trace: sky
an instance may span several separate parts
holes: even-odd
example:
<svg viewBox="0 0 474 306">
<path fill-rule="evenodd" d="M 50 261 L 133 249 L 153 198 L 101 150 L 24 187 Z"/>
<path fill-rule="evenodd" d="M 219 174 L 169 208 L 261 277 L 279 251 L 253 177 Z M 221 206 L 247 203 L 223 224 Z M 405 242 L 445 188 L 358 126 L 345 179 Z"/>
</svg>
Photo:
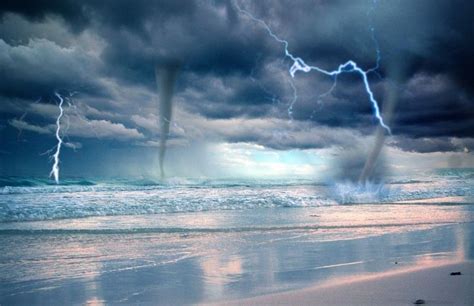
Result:
<svg viewBox="0 0 474 306">
<path fill-rule="evenodd" d="M 359 172 L 376 140 L 378 123 L 359 74 L 347 73 L 339 76 L 334 90 L 326 95 L 334 80 L 317 72 L 298 72 L 293 80 L 288 71 L 293 62 L 285 57 L 284 46 L 271 37 L 260 24 L 240 12 L 239 7 L 266 23 L 278 37 L 287 40 L 289 51 L 309 64 L 332 70 L 351 59 L 366 71 L 377 65 L 377 47 L 381 55 L 378 69 L 368 75 L 370 86 L 392 130 L 378 159 L 382 173 L 399 173 L 445 167 L 474 167 L 474 110 L 472 16 L 474 5 L 472 1 L 410 0 L 304 1 L 224 1 L 66 0 L 10 1 L 0 2 L 0 175 L 47 177 L 52 165 L 50 157 L 56 143 L 55 133 L 59 102 L 54 92 L 69 98 L 62 123 L 64 142 L 60 166 L 61 175 L 89 177 L 110 176 L 152 177 L 158 175 L 159 125 L 158 104 L 160 89 L 155 78 L 155 68 L 178 62 L 180 67 L 173 95 L 173 115 L 165 163 L 167 175 L 174 176 L 235 177 L 338 177 Z M 294 84 L 298 97 L 289 114 Z M 392 113 L 387 106 L 390 99 L 394 100 Z"/>
</svg>

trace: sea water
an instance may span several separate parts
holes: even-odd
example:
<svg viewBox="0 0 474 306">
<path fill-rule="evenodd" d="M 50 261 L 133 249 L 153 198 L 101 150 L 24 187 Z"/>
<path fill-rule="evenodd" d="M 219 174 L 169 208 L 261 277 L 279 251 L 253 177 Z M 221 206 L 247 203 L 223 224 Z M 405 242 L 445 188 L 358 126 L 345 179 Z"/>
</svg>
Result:
<svg viewBox="0 0 474 306">
<path fill-rule="evenodd" d="M 359 185 L 348 182 L 325 182 L 302 179 L 263 180 L 259 179 L 230 179 L 222 180 L 169 178 L 165 181 L 112 179 L 90 179 L 66 178 L 58 186 L 45 179 L 6 177 L 0 178 L 0 304 L 8 304 L 115 303 L 140 303 L 159 304 L 208 302 L 298 288 L 337 277 L 357 273 L 372 273 L 392 269 L 395 261 L 400 267 L 435 261 L 474 259 L 474 247 L 471 241 L 474 217 L 474 169 L 443 169 L 422 173 L 416 176 L 387 178 L 384 183 Z"/>
</svg>

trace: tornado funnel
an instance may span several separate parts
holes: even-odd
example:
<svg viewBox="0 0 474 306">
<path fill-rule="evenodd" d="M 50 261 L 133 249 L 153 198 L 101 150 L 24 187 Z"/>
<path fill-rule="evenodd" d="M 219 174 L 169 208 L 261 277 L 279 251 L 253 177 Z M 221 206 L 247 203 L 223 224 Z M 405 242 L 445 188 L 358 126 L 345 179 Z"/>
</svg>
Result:
<svg viewBox="0 0 474 306">
<path fill-rule="evenodd" d="M 393 116 L 393 112 L 399 99 L 400 89 L 394 84 L 398 84 L 403 81 L 406 69 L 406 64 L 403 63 L 407 61 L 405 58 L 405 61 L 399 60 L 390 66 L 388 70 L 388 76 L 395 82 L 388 85 L 386 99 L 384 105 L 383 117 L 384 117 L 388 124 L 390 124 Z M 359 177 L 359 183 L 365 184 L 370 179 L 384 144 L 386 136 L 386 132 L 382 127 L 378 126 L 376 132 L 375 141 L 374 145 L 367 158 L 363 169 Z"/>
<path fill-rule="evenodd" d="M 165 176 L 164 167 L 164 161 L 166 150 L 166 145 L 170 130 L 170 125 L 172 118 L 172 114 L 173 106 L 172 101 L 175 83 L 176 81 L 179 69 L 179 64 L 168 64 L 155 67 L 155 73 L 159 94 L 159 116 L 160 136 L 159 159 L 159 163 L 161 176 L 162 180 Z"/>
</svg>

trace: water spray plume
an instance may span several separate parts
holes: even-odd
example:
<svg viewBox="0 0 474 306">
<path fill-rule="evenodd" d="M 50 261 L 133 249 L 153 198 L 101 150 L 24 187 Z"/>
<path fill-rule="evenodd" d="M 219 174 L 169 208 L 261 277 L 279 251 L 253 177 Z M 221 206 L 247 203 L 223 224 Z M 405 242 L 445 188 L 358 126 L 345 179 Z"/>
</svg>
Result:
<svg viewBox="0 0 474 306">
<path fill-rule="evenodd" d="M 55 152 L 52 157 L 54 162 L 50 174 L 54 179 L 57 185 L 59 182 L 59 168 L 61 147 L 63 143 L 63 141 L 61 137 L 61 117 L 62 119 L 64 113 L 63 106 L 64 99 L 63 98 L 59 93 L 55 92 L 55 96 L 59 99 L 59 103 L 58 105 L 60 113 L 59 114 L 56 120 L 56 130 L 55 135 L 58 142 L 56 146 L 56 148 Z"/>
<path fill-rule="evenodd" d="M 381 115 L 379 106 L 370 87 L 368 79 L 368 74 L 375 71 L 378 67 L 380 58 L 380 54 L 378 49 L 378 45 L 376 43 L 377 51 L 377 62 L 376 66 L 368 70 L 364 70 L 358 66 L 356 62 L 350 60 L 342 64 L 335 70 L 326 70 L 319 67 L 306 64 L 302 58 L 295 56 L 289 52 L 289 42 L 280 38 L 270 29 L 266 22 L 253 16 L 253 15 L 239 6 L 237 2 L 234 2 L 239 12 L 243 14 L 264 27 L 264 28 L 273 39 L 282 44 L 284 47 L 285 56 L 293 62 L 289 70 L 290 75 L 294 79 L 297 72 L 301 71 L 307 73 L 315 71 L 334 78 L 334 83 L 330 90 L 323 95 L 329 94 L 335 87 L 337 79 L 337 76 L 343 73 L 358 73 L 362 78 L 365 88 L 374 111 L 374 114 L 382 128 L 383 127 L 390 135 L 391 133 L 391 129 L 384 121 Z M 290 117 L 291 117 L 293 106 L 297 98 L 296 89 L 293 83 L 291 83 L 294 92 L 294 96 L 288 110 Z M 372 27 L 372 36 L 374 40 L 373 32 L 374 32 Z"/>
</svg>

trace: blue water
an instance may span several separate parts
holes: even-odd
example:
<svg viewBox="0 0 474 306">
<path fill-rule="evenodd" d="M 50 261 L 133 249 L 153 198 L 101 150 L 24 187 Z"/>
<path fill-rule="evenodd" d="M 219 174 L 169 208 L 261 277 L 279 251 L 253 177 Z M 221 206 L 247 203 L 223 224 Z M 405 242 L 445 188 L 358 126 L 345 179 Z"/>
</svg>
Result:
<svg viewBox="0 0 474 306">
<path fill-rule="evenodd" d="M 340 276 L 378 272 L 420 264 L 474 259 L 473 235 L 474 231 L 474 169 L 443 169 L 406 177 L 390 177 L 382 184 L 355 185 L 348 182 L 324 182 L 298 179 L 288 180 L 249 180 L 236 179 L 218 180 L 170 178 L 163 182 L 158 180 L 63 179 L 58 186 L 47 179 L 0 178 L 0 304 L 36 305 L 75 304 L 175 304 L 217 301 L 304 287 Z"/>
<path fill-rule="evenodd" d="M 390 178 L 383 184 L 367 184 L 363 187 L 346 182 L 331 183 L 306 180 L 244 180 L 240 179 L 218 180 L 170 178 L 163 182 L 148 179 L 132 180 L 110 180 L 62 179 L 58 186 L 48 179 L 32 179 L 5 177 L 0 179 L 0 222 L 44 220 L 98 216 L 136 215 L 225 210 L 237 210 L 263 208 L 294 207 L 316 207 L 346 204 L 389 203 L 451 197 L 463 197 L 462 201 L 474 197 L 474 169 L 444 169 L 421 174 L 417 177 L 404 178 L 398 177 Z"/>
</svg>

